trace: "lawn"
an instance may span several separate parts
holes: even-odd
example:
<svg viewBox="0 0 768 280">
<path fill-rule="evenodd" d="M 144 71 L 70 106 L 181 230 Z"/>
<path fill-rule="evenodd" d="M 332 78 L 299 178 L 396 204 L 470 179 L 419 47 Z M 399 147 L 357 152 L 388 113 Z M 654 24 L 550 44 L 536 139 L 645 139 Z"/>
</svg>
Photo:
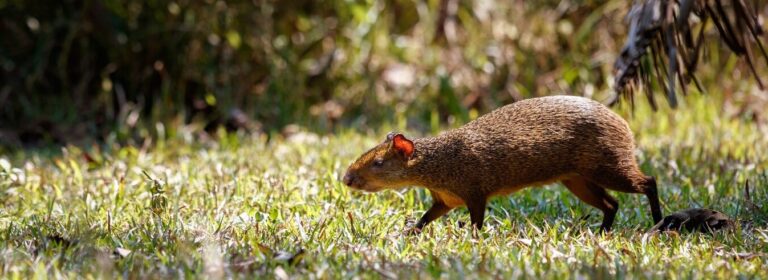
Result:
<svg viewBox="0 0 768 280">
<path fill-rule="evenodd" d="M 731 117 L 718 98 L 689 96 L 681 108 L 652 113 L 644 102 L 638 102 L 633 113 L 625 107 L 615 109 L 629 120 L 638 142 L 637 156 L 644 172 L 657 177 L 664 214 L 697 206 L 719 210 L 738 220 L 736 229 L 711 235 L 695 233 L 647 234 L 651 221 L 645 196 L 614 193 L 621 205 L 612 233 L 604 235 L 596 233 L 603 214 L 578 200 L 559 184 L 524 190 L 511 196 L 494 199 L 489 205 L 483 230 L 475 234 L 464 223 L 470 219 L 466 209 L 458 209 L 429 225 L 419 237 L 401 234 L 430 206 L 430 198 L 422 188 L 367 194 L 349 190 L 337 178 L 355 157 L 382 140 L 390 126 L 366 132 L 350 130 L 324 135 L 305 132 L 281 135 L 217 133 L 214 141 L 201 141 L 182 129 L 175 135 L 137 147 L 112 144 L 6 152 L 0 158 L 0 274 L 4 278 L 25 279 L 34 276 L 62 277 L 197 278 L 265 276 L 271 278 L 440 278 L 485 277 L 572 278 L 768 278 L 768 128 L 750 120 Z M 421 133 L 400 127 L 401 131 L 418 137 Z"/>
</svg>

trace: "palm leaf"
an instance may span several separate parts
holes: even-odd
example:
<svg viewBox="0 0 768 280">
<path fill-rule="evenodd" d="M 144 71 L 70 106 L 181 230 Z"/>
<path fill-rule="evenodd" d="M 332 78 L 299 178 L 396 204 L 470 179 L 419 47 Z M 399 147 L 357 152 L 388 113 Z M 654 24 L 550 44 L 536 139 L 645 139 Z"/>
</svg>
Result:
<svg viewBox="0 0 768 280">
<path fill-rule="evenodd" d="M 694 74 L 699 61 L 701 46 L 705 41 L 704 30 L 710 20 L 717 30 L 721 41 L 735 54 L 746 61 L 760 89 L 764 90 L 764 83 L 757 73 L 754 46 L 758 48 L 768 66 L 768 56 L 760 37 L 764 33 L 757 18 L 758 4 L 747 5 L 745 0 L 638 0 L 632 6 L 627 16 L 629 27 L 628 38 L 614 65 L 615 75 L 614 89 L 617 93 L 612 103 L 618 102 L 620 97 L 634 94 L 639 87 L 643 89 L 654 110 L 656 105 L 653 95 L 653 87 L 650 76 L 655 76 L 658 87 L 662 88 L 671 107 L 676 107 L 677 103 L 676 87 L 678 83 L 684 94 L 688 94 L 686 86 L 691 82 L 703 93 L 703 88 Z M 649 54 L 651 63 L 642 63 L 642 58 Z M 698 21 L 691 20 L 691 15 L 698 17 Z"/>
</svg>

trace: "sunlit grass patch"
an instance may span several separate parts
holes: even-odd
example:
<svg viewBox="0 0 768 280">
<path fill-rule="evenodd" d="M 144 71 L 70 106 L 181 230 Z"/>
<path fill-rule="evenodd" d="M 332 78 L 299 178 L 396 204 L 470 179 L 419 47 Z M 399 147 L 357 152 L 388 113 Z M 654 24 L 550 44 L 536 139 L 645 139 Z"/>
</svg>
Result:
<svg viewBox="0 0 768 280">
<path fill-rule="evenodd" d="M 692 98 L 686 109 L 653 113 L 639 103 L 634 117 L 628 117 L 637 139 L 642 170 L 658 177 L 664 213 L 695 207 L 718 209 L 739 221 L 735 230 L 713 234 L 646 234 L 652 223 L 644 196 L 616 193 L 620 206 L 613 232 L 603 235 L 596 232 L 602 213 L 579 201 L 559 184 L 527 189 L 507 197 L 495 198 L 489 205 L 484 229 L 477 233 L 462 225 L 470 219 L 466 209 L 458 209 L 431 224 L 417 237 L 402 234 L 428 208 L 430 197 L 420 189 L 364 194 L 344 187 L 337 177 L 356 156 L 380 141 L 385 132 L 366 135 L 350 131 L 325 136 L 302 132 L 287 136 L 219 135 L 219 142 L 197 143 L 175 138 L 149 148 L 108 146 L 79 148 L 67 147 L 57 154 L 22 151 L 0 157 L 0 273 L 7 277 L 26 278 L 38 274 L 50 276 L 139 277 L 193 277 L 250 275 L 274 277 L 351 277 L 359 275 L 386 278 L 413 277 L 534 277 L 558 278 L 589 277 L 664 278 L 765 278 L 768 267 L 768 171 L 768 143 L 758 125 L 717 115 L 714 104 Z M 744 194 L 749 181 L 750 199 Z"/>
</svg>

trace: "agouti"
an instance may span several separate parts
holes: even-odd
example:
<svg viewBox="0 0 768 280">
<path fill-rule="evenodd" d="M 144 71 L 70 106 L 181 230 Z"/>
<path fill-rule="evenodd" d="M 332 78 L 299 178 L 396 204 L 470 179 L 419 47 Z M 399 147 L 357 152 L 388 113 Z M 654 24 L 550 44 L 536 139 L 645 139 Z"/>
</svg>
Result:
<svg viewBox="0 0 768 280">
<path fill-rule="evenodd" d="M 624 120 L 602 104 L 586 98 L 571 96 L 550 96 L 523 100 L 497 109 L 459 128 L 447 131 L 437 136 L 410 140 L 401 134 L 390 133 L 385 141 L 362 155 L 348 168 L 343 178 L 344 184 L 355 189 L 372 192 L 409 186 L 423 186 L 429 190 L 433 198 L 433 205 L 414 226 L 417 233 L 427 224 L 459 206 L 465 206 L 469 209 L 472 226 L 481 229 L 487 201 L 493 196 L 506 195 L 529 186 L 536 186 L 560 181 L 581 200 L 601 210 L 604 215 L 600 230 L 609 231 L 613 223 L 619 204 L 606 190 L 645 194 L 649 200 L 654 224 L 662 218 L 655 179 L 642 173 L 638 168 L 634 155 L 633 134 Z"/>
</svg>

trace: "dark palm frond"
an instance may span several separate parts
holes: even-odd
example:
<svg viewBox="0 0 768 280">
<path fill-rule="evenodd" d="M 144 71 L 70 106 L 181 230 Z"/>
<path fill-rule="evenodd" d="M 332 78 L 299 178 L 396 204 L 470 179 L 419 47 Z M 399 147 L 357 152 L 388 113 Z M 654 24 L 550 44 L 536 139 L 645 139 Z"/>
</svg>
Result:
<svg viewBox="0 0 768 280">
<path fill-rule="evenodd" d="M 703 93 L 703 88 L 694 74 L 699 61 L 701 48 L 704 41 L 704 31 L 709 20 L 713 23 L 719 34 L 719 38 L 734 53 L 746 61 L 760 89 L 764 90 L 764 83 L 755 69 L 759 62 L 757 56 L 762 56 L 768 66 L 768 55 L 760 37 L 763 33 L 756 12 L 762 4 L 755 3 L 748 5 L 746 0 L 639 0 L 634 3 L 627 16 L 629 31 L 627 40 L 614 65 L 615 75 L 614 89 L 617 93 L 612 103 L 617 103 L 621 95 L 632 95 L 640 85 L 646 89 L 644 91 L 653 109 L 657 106 L 651 90 L 654 82 L 653 76 L 658 87 L 663 88 L 670 106 L 677 107 L 676 84 L 679 83 L 684 95 L 688 93 L 686 87 L 691 81 Z M 692 14 L 700 19 L 697 21 L 690 20 Z M 755 55 L 754 46 L 758 48 L 760 53 Z"/>
</svg>

